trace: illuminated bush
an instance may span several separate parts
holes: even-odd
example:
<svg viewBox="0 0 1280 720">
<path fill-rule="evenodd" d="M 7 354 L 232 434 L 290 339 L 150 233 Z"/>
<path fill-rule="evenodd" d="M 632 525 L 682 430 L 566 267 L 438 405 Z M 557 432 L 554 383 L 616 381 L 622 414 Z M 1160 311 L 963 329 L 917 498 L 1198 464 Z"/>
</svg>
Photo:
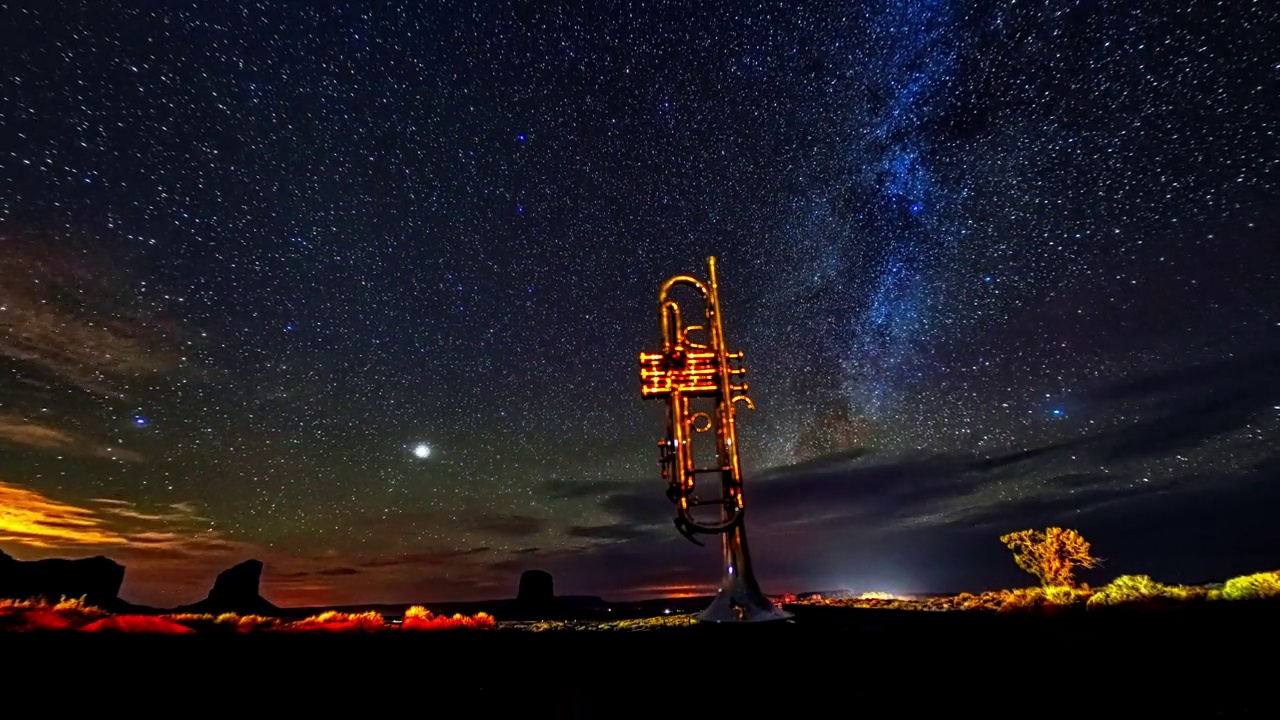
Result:
<svg viewBox="0 0 1280 720">
<path fill-rule="evenodd" d="M 457 614 L 450 617 L 435 615 L 422 606 L 412 606 L 406 612 L 401 627 L 404 630 L 416 631 L 433 630 L 472 629 L 493 629 L 496 625 L 495 619 L 491 615 L 482 612 L 472 616 Z"/>
<path fill-rule="evenodd" d="M 1089 599 L 1091 592 L 1087 590 L 1061 586 L 1042 588 L 1020 588 L 993 593 L 999 600 L 998 611 L 1003 613 L 1018 612 L 1039 612 L 1053 614 L 1062 612 L 1070 607 L 1083 604 Z"/>
<path fill-rule="evenodd" d="M 364 613 L 347 613 L 335 611 L 327 611 L 323 613 L 280 626 L 279 629 L 288 632 L 316 632 L 361 633 L 377 632 L 386 629 L 385 621 L 381 614 L 372 611 Z"/>
<path fill-rule="evenodd" d="M 1280 572 L 1265 572 L 1229 579 L 1221 589 L 1221 598 L 1228 600 L 1256 600 L 1280 597 Z"/>
<path fill-rule="evenodd" d="M 1131 575 L 1119 577 L 1095 592 L 1088 602 L 1088 608 L 1095 609 L 1119 605 L 1167 601 L 1187 602 L 1209 599 L 1210 593 L 1203 588 L 1191 586 L 1165 585 L 1144 575 Z"/>
<path fill-rule="evenodd" d="M 57 604 L 53 606 L 53 611 L 66 614 L 75 614 L 85 618 L 100 617 L 105 617 L 108 613 L 103 609 L 87 604 L 84 597 L 72 599 L 64 597 Z"/>
<path fill-rule="evenodd" d="M 1089 543 L 1076 531 L 1057 527 L 1049 527 L 1045 531 L 1025 530 L 1004 535 L 999 539 L 1014 553 L 1015 561 L 1019 567 L 1038 578 L 1044 587 L 1061 586 L 1074 587 L 1074 570 L 1078 567 L 1089 569 L 1097 567 L 1102 561 L 1092 556 Z"/>
<path fill-rule="evenodd" d="M 233 613 L 225 613 L 217 617 L 215 621 L 217 625 L 232 628 L 238 632 L 250 632 L 255 630 L 275 628 L 282 623 L 276 618 L 254 615 L 237 615 Z"/>
<path fill-rule="evenodd" d="M 1065 586 L 1044 587 L 1045 598 L 1049 603 L 1060 606 L 1070 606 L 1087 602 L 1094 593 L 1086 587 L 1082 588 L 1077 588 Z"/>
<path fill-rule="evenodd" d="M 19 631 L 75 630 L 107 615 L 102 609 L 86 604 L 83 599 L 71 599 L 63 598 L 59 603 L 51 604 L 41 599 L 17 600 L 0 599 L 0 628 Z"/>
<path fill-rule="evenodd" d="M 275 618 L 253 615 L 242 616 L 232 613 L 226 613 L 216 616 L 211 614 L 178 613 L 162 616 L 168 619 L 199 631 L 228 632 L 246 633 L 261 629 L 271 629 L 280 625 L 281 621 Z"/>
</svg>

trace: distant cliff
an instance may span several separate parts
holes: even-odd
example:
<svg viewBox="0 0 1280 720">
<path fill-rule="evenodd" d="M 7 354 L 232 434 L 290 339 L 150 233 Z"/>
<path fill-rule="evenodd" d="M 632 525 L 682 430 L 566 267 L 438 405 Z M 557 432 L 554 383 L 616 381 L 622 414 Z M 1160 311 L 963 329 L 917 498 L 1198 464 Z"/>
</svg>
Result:
<svg viewBox="0 0 1280 720">
<path fill-rule="evenodd" d="M 174 612 L 204 613 L 216 615 L 226 613 L 234 613 L 240 615 L 254 615 L 273 616 L 279 614 L 280 609 L 268 601 L 259 594 L 260 577 L 264 566 L 260 560 L 247 560 L 219 574 L 207 598 L 194 604 L 175 608 Z"/>
<path fill-rule="evenodd" d="M 105 608 L 116 608 L 121 602 L 118 596 L 124 577 L 125 567 L 105 557 L 100 556 L 82 559 L 49 559 L 33 561 L 18 561 L 0 550 L 0 597 L 18 599 L 44 598 L 54 603 L 64 598 L 85 598 L 88 603 Z"/>
</svg>

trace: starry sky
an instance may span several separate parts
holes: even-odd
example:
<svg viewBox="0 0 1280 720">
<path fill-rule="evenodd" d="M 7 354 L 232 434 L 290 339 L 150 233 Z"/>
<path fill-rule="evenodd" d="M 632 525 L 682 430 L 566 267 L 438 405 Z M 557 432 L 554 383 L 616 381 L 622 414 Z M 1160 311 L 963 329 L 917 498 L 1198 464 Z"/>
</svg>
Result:
<svg viewBox="0 0 1280 720">
<path fill-rule="evenodd" d="M 1144 572 L 1166 582 L 1210 580 L 1280 566 L 1280 291 L 1280 19 L 1267 2 L 1179 0 L 879 0 L 809 3 L 102 2 L 0 1 L 0 549 L 22 559 L 106 554 L 127 565 L 124 598 L 164 607 L 200 599 L 218 571 L 250 556 L 265 560 L 264 595 L 282 605 L 509 598 L 523 569 L 550 569 L 560 593 L 627 597 L 703 590 L 718 580 L 717 552 L 678 537 L 656 464 L 663 406 L 640 398 L 637 353 L 659 345 L 656 291 L 669 275 L 704 273 L 707 255 L 717 256 L 729 343 L 745 352 L 755 410 L 739 417 L 752 550 L 766 592 L 845 588 L 899 592 L 971 590 L 1027 583 L 997 539 L 1005 531 L 1060 523 L 1081 530 L 1108 564 L 1090 577 Z"/>
</svg>

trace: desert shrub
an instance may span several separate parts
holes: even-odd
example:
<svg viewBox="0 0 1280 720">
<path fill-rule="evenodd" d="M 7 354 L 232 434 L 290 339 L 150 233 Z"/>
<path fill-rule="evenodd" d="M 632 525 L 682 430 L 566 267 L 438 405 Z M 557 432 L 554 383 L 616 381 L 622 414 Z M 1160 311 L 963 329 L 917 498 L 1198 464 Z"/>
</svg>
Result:
<svg viewBox="0 0 1280 720">
<path fill-rule="evenodd" d="M 1046 603 L 1045 593 L 1042 588 L 1020 588 L 1002 592 L 1002 598 L 997 608 L 998 612 L 1014 612 L 1034 609 Z"/>
<path fill-rule="evenodd" d="M 279 619 L 255 615 L 247 615 L 243 616 L 233 613 L 225 613 L 215 616 L 211 614 L 178 613 L 162 616 L 168 619 L 196 629 L 202 631 L 249 633 L 261 629 L 272 629 L 282 624 Z"/>
<path fill-rule="evenodd" d="M 371 611 L 364 613 L 346 613 L 335 611 L 327 611 L 320 614 L 290 623 L 279 625 L 278 629 L 289 632 L 376 632 L 385 629 L 385 620 L 379 613 Z"/>
<path fill-rule="evenodd" d="M 985 593 L 980 598 L 980 604 L 976 609 L 993 609 L 1000 613 L 1023 612 L 1044 612 L 1057 613 L 1069 608 L 1086 602 L 1092 593 L 1084 589 L 1061 586 L 1019 588 Z"/>
<path fill-rule="evenodd" d="M 481 612 L 471 616 L 456 614 L 452 616 L 436 616 L 423 606 L 412 606 L 406 612 L 400 629 L 414 631 L 435 630 L 472 629 L 493 629 L 496 625 L 496 621 L 491 615 Z"/>
<path fill-rule="evenodd" d="M 187 613 L 171 613 L 163 616 L 178 623 L 214 623 L 217 618 L 211 614 Z"/>
<path fill-rule="evenodd" d="M 1202 588 L 1162 584 L 1144 575 L 1129 575 L 1118 577 L 1094 593 L 1087 605 L 1091 609 L 1157 600 L 1189 601 L 1207 598 L 1208 592 Z"/>
<path fill-rule="evenodd" d="M 1014 553 L 1015 561 L 1019 567 L 1038 578 L 1045 587 L 1061 586 L 1074 587 L 1074 570 L 1078 567 L 1089 569 L 1094 568 L 1101 564 L 1101 560 L 1092 556 L 1090 545 L 1077 531 L 1050 526 L 1045 531 L 1025 530 L 1004 535 L 999 539 Z"/>
<path fill-rule="evenodd" d="M 1046 599 L 1049 603 L 1060 606 L 1071 606 L 1087 602 L 1094 593 L 1087 586 L 1078 588 L 1065 586 L 1053 586 L 1044 589 Z"/>
<path fill-rule="evenodd" d="M 232 613 L 225 613 L 217 617 L 215 621 L 218 625 L 234 628 L 238 632 L 249 632 L 260 629 L 268 629 L 273 628 L 281 624 L 280 620 L 276 618 L 257 615 L 239 615 Z"/>
<path fill-rule="evenodd" d="M 28 631 L 75 630 L 107 615 L 104 610 L 88 604 L 82 599 L 68 599 L 64 597 L 59 603 L 51 603 L 41 598 L 21 600 L 0 600 L 0 629 Z"/>
<path fill-rule="evenodd" d="M 1232 578 L 1225 583 L 1221 590 L 1221 599 L 1232 600 L 1255 600 L 1280 597 L 1280 571 L 1275 572 L 1266 572 Z"/>
<path fill-rule="evenodd" d="M 54 612 L 65 613 L 69 614 L 73 613 L 86 618 L 97 617 L 105 617 L 108 613 L 104 610 L 95 606 L 87 604 L 85 597 L 71 599 L 64 597 L 52 607 Z"/>
</svg>

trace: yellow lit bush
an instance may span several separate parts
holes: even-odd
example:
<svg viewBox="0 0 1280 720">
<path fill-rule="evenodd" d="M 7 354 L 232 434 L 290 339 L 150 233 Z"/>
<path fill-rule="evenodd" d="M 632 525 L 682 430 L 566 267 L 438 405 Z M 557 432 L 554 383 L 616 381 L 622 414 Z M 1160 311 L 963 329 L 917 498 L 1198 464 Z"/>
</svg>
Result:
<svg viewBox="0 0 1280 720">
<path fill-rule="evenodd" d="M 1198 587 L 1167 585 L 1154 580 L 1145 575 L 1128 575 L 1118 577 L 1094 593 L 1088 601 L 1088 609 L 1098 609 L 1129 604 L 1169 601 L 1186 602 L 1207 599 L 1209 594 L 1205 589 Z"/>
<path fill-rule="evenodd" d="M 1227 600 L 1256 600 L 1280 597 L 1280 572 L 1265 572 L 1233 578 L 1227 581 L 1221 589 L 1221 598 Z"/>
</svg>

